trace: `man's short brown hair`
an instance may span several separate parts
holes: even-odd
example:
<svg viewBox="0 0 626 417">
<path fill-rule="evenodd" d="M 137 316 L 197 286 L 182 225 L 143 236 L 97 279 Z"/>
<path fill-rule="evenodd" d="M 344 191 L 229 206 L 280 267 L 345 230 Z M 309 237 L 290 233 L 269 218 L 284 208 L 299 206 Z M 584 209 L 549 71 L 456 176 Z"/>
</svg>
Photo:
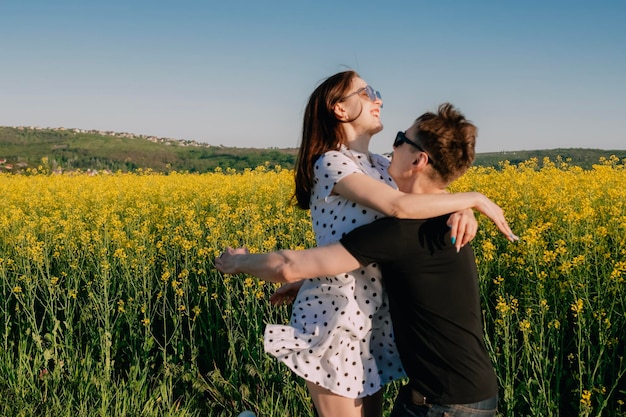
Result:
<svg viewBox="0 0 626 417">
<path fill-rule="evenodd" d="M 447 183 L 451 182 L 463 175 L 472 164 L 475 157 L 475 142 L 477 134 L 477 127 L 469 121 L 451 103 L 443 103 L 438 108 L 437 113 L 427 112 L 416 119 L 417 135 L 417 140 L 425 149 L 431 157 L 434 170 L 443 181 Z"/>
</svg>

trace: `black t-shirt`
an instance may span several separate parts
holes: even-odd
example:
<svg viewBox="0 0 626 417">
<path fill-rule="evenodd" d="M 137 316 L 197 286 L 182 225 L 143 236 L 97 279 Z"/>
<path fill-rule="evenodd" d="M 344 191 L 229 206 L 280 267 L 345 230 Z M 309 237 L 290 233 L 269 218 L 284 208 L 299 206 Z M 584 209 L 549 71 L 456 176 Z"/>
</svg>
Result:
<svg viewBox="0 0 626 417">
<path fill-rule="evenodd" d="M 390 309 L 397 346 L 411 385 L 433 402 L 444 404 L 460 404 L 477 402 L 495 396 L 498 390 L 496 375 L 484 344 L 477 271 L 473 251 L 469 245 L 464 246 L 458 254 L 451 243 L 449 229 L 446 223 L 448 216 L 425 220 L 384 218 L 354 230 L 341 239 L 342 245 L 363 265 L 378 263 L 381 269 L 384 283 L 389 297 Z"/>
</svg>

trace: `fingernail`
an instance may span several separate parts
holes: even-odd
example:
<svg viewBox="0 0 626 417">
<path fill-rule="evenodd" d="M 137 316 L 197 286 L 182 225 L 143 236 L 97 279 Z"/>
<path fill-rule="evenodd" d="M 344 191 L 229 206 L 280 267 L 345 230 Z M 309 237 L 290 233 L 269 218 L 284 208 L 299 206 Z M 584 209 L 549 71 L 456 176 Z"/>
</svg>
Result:
<svg viewBox="0 0 626 417">
<path fill-rule="evenodd" d="M 451 237 L 451 241 L 453 245 L 456 243 L 456 237 Z"/>
</svg>

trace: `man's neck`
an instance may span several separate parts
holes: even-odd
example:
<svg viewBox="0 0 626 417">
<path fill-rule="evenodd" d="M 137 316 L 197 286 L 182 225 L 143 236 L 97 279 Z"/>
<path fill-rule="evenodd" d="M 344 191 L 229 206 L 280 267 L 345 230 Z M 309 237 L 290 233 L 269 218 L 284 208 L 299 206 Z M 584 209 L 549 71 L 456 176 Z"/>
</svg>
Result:
<svg viewBox="0 0 626 417">
<path fill-rule="evenodd" d="M 429 178 L 424 175 L 420 177 L 410 179 L 401 184 L 397 184 L 400 191 L 410 194 L 431 194 L 446 193 L 447 191 L 445 187 L 440 184 L 436 183 Z"/>
</svg>

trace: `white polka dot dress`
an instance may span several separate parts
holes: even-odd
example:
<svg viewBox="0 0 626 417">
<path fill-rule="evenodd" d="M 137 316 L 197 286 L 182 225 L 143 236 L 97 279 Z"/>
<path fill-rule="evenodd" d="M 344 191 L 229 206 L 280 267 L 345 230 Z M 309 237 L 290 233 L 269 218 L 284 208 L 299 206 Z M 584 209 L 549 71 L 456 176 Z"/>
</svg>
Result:
<svg viewBox="0 0 626 417">
<path fill-rule="evenodd" d="M 380 272 L 374 264 L 367 267 L 333 277 L 322 277 L 305 281 L 293 306 L 290 326 L 267 325 L 264 337 L 264 347 L 266 351 L 288 366 L 298 375 L 339 395 L 351 398 L 363 397 L 375 393 L 385 384 L 405 376 L 394 342 L 386 295 L 383 291 Z M 330 151 L 319 158 L 315 165 L 315 182 L 311 199 L 311 216 L 318 246 L 338 241 L 342 236 L 358 226 L 369 223 L 384 215 L 374 210 L 357 204 L 337 195 L 331 195 L 334 185 L 347 175 L 368 175 L 396 187 L 386 171 L 390 160 L 379 155 L 363 154 L 342 147 L 341 151 Z"/>
</svg>

